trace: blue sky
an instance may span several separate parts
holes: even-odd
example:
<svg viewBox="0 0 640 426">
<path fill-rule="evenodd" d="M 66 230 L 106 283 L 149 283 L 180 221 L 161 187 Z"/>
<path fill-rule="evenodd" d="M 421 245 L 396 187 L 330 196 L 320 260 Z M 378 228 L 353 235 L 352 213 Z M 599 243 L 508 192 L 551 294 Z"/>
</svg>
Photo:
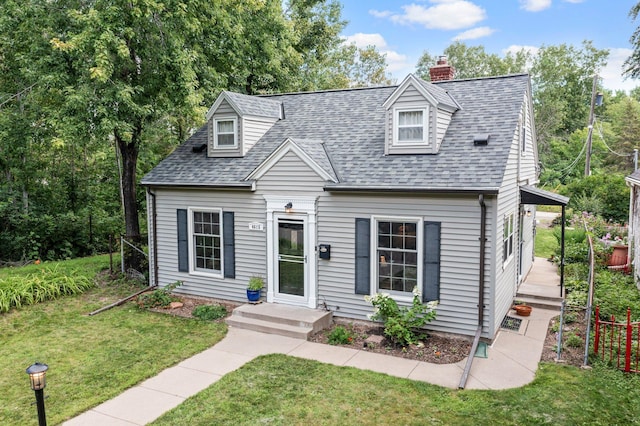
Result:
<svg viewBox="0 0 640 426">
<path fill-rule="evenodd" d="M 407 0 L 342 0 L 343 8 L 342 17 L 350 22 L 342 34 L 348 41 L 360 46 L 373 45 L 386 54 L 389 73 L 399 81 L 414 70 L 419 58 L 425 49 L 432 55 L 438 55 L 457 38 L 469 46 L 482 45 L 487 52 L 502 55 L 508 50 L 523 47 L 534 49 L 544 45 L 572 44 L 579 48 L 583 40 L 591 40 L 596 48 L 610 50 L 609 64 L 599 72 L 607 89 L 616 90 L 629 90 L 640 85 L 640 80 L 622 79 L 622 63 L 630 55 L 632 46 L 629 40 L 634 30 L 640 23 L 640 19 L 634 23 L 628 16 L 629 11 L 638 0 Z"/>
</svg>

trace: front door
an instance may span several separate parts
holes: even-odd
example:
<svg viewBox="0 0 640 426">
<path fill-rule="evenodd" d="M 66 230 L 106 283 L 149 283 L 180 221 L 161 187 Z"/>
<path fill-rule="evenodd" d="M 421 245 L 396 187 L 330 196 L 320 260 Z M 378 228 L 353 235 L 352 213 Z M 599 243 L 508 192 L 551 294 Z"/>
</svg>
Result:
<svg viewBox="0 0 640 426">
<path fill-rule="evenodd" d="M 307 298 L 307 256 L 305 248 L 306 244 L 305 237 L 305 218 L 302 216 L 287 215 L 278 217 L 276 230 L 277 236 L 275 264 L 276 262 L 275 281 L 275 291 L 278 299 L 294 303 L 305 303 Z"/>
</svg>

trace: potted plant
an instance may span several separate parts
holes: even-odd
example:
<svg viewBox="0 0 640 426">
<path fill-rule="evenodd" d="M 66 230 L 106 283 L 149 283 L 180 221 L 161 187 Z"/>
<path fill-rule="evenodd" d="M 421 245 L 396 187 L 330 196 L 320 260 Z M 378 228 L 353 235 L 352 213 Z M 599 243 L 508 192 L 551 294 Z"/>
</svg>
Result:
<svg viewBox="0 0 640 426">
<path fill-rule="evenodd" d="M 264 281 L 263 277 L 259 276 L 252 276 L 249 280 L 247 288 L 247 297 L 250 302 L 258 302 L 260 298 L 262 288 L 264 287 Z"/>
</svg>

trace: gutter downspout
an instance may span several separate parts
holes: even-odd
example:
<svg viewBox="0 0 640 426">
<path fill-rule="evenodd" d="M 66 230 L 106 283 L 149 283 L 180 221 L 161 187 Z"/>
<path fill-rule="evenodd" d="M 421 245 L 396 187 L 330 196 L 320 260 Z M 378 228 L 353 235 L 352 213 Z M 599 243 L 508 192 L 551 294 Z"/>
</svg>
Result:
<svg viewBox="0 0 640 426">
<path fill-rule="evenodd" d="M 156 194 L 152 192 L 148 187 L 147 192 L 152 202 L 151 203 L 152 228 L 153 232 L 152 242 L 153 246 L 153 266 L 152 264 L 153 272 L 153 286 L 158 286 L 159 275 L 157 257 L 158 253 L 157 244 L 157 219 L 156 198 Z M 150 286 L 152 286 L 150 281 Z"/>
<path fill-rule="evenodd" d="M 481 335 L 483 326 L 484 312 L 485 269 L 486 228 L 486 205 L 484 201 L 484 194 L 479 194 L 479 203 L 481 208 L 480 225 L 480 230 L 479 283 L 478 308 L 478 326 L 470 352 L 458 388 L 463 389 L 465 388 L 468 377 Z"/>
</svg>

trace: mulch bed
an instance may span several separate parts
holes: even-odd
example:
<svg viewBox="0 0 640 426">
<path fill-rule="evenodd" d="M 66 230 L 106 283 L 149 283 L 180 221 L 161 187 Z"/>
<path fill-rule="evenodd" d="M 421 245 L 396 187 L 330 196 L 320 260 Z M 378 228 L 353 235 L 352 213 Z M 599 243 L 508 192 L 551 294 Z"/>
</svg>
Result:
<svg viewBox="0 0 640 426">
<path fill-rule="evenodd" d="M 439 364 L 447 364 L 459 362 L 469 355 L 471 347 L 471 339 L 464 337 L 451 336 L 435 333 L 428 333 L 421 344 L 404 347 L 394 344 L 383 335 L 383 329 L 379 324 L 370 322 L 347 321 L 335 318 L 333 326 L 311 336 L 309 340 L 313 342 L 328 344 L 328 337 L 336 327 L 342 326 L 352 333 L 352 341 L 348 344 L 340 346 L 409 359 Z M 365 340 L 372 335 L 384 336 L 383 342 L 378 345 L 366 345 Z"/>
<path fill-rule="evenodd" d="M 576 321 L 569 323 L 565 323 L 563 327 L 563 343 L 560 358 L 562 363 L 579 367 L 583 365 L 586 330 L 586 321 L 585 310 L 571 312 L 575 315 Z M 551 319 L 548 329 L 543 351 L 541 357 L 541 361 L 555 362 L 557 358 L 557 340 L 558 334 L 556 330 L 559 322 L 559 316 Z M 570 335 L 574 335 L 579 336 L 579 346 L 570 346 Z M 578 339 L 572 338 L 573 341 L 577 343 Z"/>
<path fill-rule="evenodd" d="M 225 307 L 229 315 L 237 307 L 243 304 L 226 300 L 189 296 L 175 295 L 179 300 L 182 306 L 171 308 L 170 307 L 164 308 L 156 308 L 150 309 L 151 311 L 187 318 L 194 318 L 192 314 L 193 309 L 200 305 L 212 305 L 217 304 L 225 306 Z"/>
</svg>

